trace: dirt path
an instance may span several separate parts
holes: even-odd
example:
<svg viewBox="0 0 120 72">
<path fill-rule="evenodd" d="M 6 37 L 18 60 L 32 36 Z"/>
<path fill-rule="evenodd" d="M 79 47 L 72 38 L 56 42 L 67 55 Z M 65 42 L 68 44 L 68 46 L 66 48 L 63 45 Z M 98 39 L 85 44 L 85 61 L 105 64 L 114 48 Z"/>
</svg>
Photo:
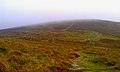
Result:
<svg viewBox="0 0 120 72">
<path fill-rule="evenodd" d="M 70 71 L 79 72 L 90 71 L 90 72 L 94 70 L 104 71 L 107 70 L 113 70 L 113 68 L 106 69 L 106 68 L 93 69 L 81 67 L 79 63 L 81 60 L 81 58 L 79 57 L 77 58 L 73 61 L 72 66 L 73 67 L 69 68 Z"/>
<path fill-rule="evenodd" d="M 101 37 L 100 36 L 98 33 L 95 33 L 96 37 L 87 39 L 81 40 L 79 41 L 82 42 L 91 41 L 95 41 L 96 40 Z"/>
<path fill-rule="evenodd" d="M 79 57 L 77 58 L 73 61 L 71 69 L 70 67 L 69 70 L 74 71 L 81 71 L 79 72 L 88 71 L 92 71 L 90 69 L 86 69 L 86 68 L 80 66 L 79 63 L 81 60 L 81 58 Z M 97 35 L 93 38 L 86 39 L 82 40 L 79 40 L 81 42 L 92 41 L 94 41 L 98 39 L 99 37 L 100 39 L 100 35 L 99 34 L 94 32 L 95 35 Z M 64 29 L 64 31 L 68 30 L 69 29 L 74 25 L 72 23 L 70 26 Z M 102 68 L 102 70 L 103 70 L 103 69 Z M 77 41 L 78 41 L 78 40 L 77 40 Z"/>
<path fill-rule="evenodd" d="M 70 24 L 67 28 L 63 29 L 63 31 L 67 31 L 69 29 L 74 25 L 72 24 Z"/>
<path fill-rule="evenodd" d="M 79 65 L 79 61 L 81 61 L 80 57 L 79 56 L 76 60 L 75 58 L 75 61 L 73 61 L 71 69 L 70 67 L 69 70 L 74 71 L 81 71 L 81 72 L 86 68 L 84 68 L 80 66 Z"/>
<path fill-rule="evenodd" d="M 97 33 L 95 32 L 93 33 L 97 36 L 93 38 L 83 39 L 85 40 L 78 40 L 81 42 L 94 41 L 98 39 L 99 37 L 100 39 L 100 35 Z M 67 27 L 68 28 L 63 29 L 63 31 L 66 31 L 71 28 L 74 24 L 72 24 Z M 78 41 L 77 39 L 76 41 Z"/>
</svg>

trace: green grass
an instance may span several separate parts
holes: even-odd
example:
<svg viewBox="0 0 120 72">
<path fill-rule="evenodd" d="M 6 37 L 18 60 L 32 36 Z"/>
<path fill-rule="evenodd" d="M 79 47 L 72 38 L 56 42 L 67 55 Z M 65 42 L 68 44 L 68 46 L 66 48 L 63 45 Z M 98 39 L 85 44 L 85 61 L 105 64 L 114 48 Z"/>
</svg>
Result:
<svg viewBox="0 0 120 72">
<path fill-rule="evenodd" d="M 116 40 L 120 40 L 120 38 L 118 37 L 113 36 L 100 33 L 96 32 L 100 35 L 100 39 L 107 39 Z"/>
<path fill-rule="evenodd" d="M 119 47 L 120 47 L 119 43 L 119 39 L 116 37 L 109 36 L 105 36 L 100 33 L 92 31 L 84 31 L 80 30 L 82 31 L 66 31 L 50 32 L 46 32 L 42 35 L 39 38 L 39 34 L 38 36 L 35 36 L 31 34 L 30 37 L 24 37 L 20 36 L 14 37 L 7 36 L 9 37 L 0 37 L 0 63 L 2 62 L 5 67 L 5 70 L 7 70 L 7 72 L 13 71 L 16 72 L 40 72 L 51 72 L 64 71 L 69 72 L 68 69 L 69 68 L 71 67 L 72 61 L 76 59 L 78 56 L 79 51 L 80 53 L 80 57 L 84 58 L 83 59 L 80 63 L 79 62 L 80 66 L 87 68 L 91 68 L 93 72 L 98 72 L 100 71 L 94 69 L 103 68 L 108 68 L 112 67 L 115 68 L 119 68 L 120 63 L 119 60 L 120 62 L 119 56 L 120 58 L 119 51 Z M 96 36 L 95 33 L 96 33 L 100 34 L 100 38 L 95 41 L 85 42 L 74 42 L 74 40 L 82 40 L 92 38 Z M 107 64 L 114 63 L 114 61 L 118 63 L 113 66 L 107 66 Z M 106 59 L 111 61 L 109 63 L 108 61 L 106 62 L 105 63 L 104 58 L 108 58 Z M 104 47 L 108 49 L 109 50 L 105 50 L 101 49 L 103 47 L 104 49 Z M 93 62 L 97 62 L 97 60 L 101 61 L 99 63 L 95 63 Z M 107 72 L 109 72 L 109 70 L 104 71 Z M 101 40 L 101 39 L 106 39 L 102 41 Z M 101 53 L 103 54 L 105 55 L 101 55 Z M 90 58 L 88 57 L 93 56 Z M 118 71 L 116 70 L 115 70 L 116 72 Z M 114 44 L 113 42 L 114 40 Z M 116 59 L 114 60 L 112 59 Z M 111 44 L 108 44 L 109 43 Z"/>
<path fill-rule="evenodd" d="M 76 40 L 82 40 L 92 38 L 96 36 L 94 33 L 95 32 L 89 31 L 82 31 L 84 32 L 80 31 L 62 31 L 58 32 L 54 32 L 47 34 L 47 37 L 51 38 L 54 37 L 54 39 L 63 40 L 71 40 L 69 41 Z"/>
<path fill-rule="evenodd" d="M 119 63 L 120 58 L 117 58 L 120 56 L 119 52 L 120 52 L 119 48 L 118 50 L 111 49 L 107 49 L 107 51 L 102 48 L 90 48 L 85 50 L 84 50 L 81 52 L 80 53 L 81 61 L 79 63 L 80 66 L 86 68 L 87 70 L 87 68 L 92 72 L 119 72 L 120 62 Z M 100 69 L 102 70 L 99 70 Z M 104 70 L 105 69 L 107 70 Z"/>
</svg>

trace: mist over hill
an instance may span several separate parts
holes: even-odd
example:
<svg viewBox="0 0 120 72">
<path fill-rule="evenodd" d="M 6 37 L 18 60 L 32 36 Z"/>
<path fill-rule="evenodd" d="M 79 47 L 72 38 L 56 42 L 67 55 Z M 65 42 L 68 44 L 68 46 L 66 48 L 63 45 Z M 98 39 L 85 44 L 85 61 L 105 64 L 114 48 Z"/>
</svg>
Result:
<svg viewBox="0 0 120 72">
<path fill-rule="evenodd" d="M 100 71 L 109 72 L 120 72 L 120 23 L 118 22 L 109 21 L 103 20 L 97 20 L 92 19 L 88 20 L 81 20 L 61 21 L 51 22 L 40 24 L 24 26 L 0 30 L 0 72 L 85 72 L 89 71 L 94 72 L 102 72 Z"/>
<path fill-rule="evenodd" d="M 100 32 L 106 34 L 112 35 L 115 36 L 120 37 L 120 23 L 118 22 L 103 20 L 90 19 L 88 20 L 78 20 L 64 21 L 48 22 L 49 23 L 38 24 L 26 26 L 19 27 L 6 29 L 0 31 L 1 36 L 3 33 L 3 35 L 7 33 L 8 34 L 15 35 L 11 33 L 17 32 L 15 33 L 20 32 L 27 32 L 25 31 L 29 32 L 33 32 L 46 31 L 60 31 L 70 26 L 71 26 L 69 30 L 87 30 Z"/>
</svg>

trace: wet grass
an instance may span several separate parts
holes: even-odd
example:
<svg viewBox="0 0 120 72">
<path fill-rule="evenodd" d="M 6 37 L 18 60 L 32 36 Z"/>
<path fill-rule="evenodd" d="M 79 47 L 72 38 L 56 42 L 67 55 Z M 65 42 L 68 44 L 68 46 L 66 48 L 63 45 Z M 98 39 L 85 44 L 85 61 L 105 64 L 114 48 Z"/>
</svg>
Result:
<svg viewBox="0 0 120 72">
<path fill-rule="evenodd" d="M 84 50 L 81 52 L 80 51 L 81 61 L 79 63 L 80 66 L 85 68 L 92 72 L 102 72 L 100 71 L 107 72 L 119 72 L 120 71 L 119 67 L 120 69 L 120 61 L 119 63 L 120 57 L 119 59 L 120 55 L 119 53 L 120 51 L 119 49 L 103 48 L 97 47 L 99 48 L 91 48 Z"/>
<path fill-rule="evenodd" d="M 102 37 L 102 35 L 100 35 L 100 39 L 96 40 L 97 41 L 85 42 L 75 42 L 74 40 L 80 40 L 88 38 L 92 38 L 96 36 L 95 35 L 94 32 L 88 31 L 65 31 L 63 32 L 57 32 L 47 33 L 45 32 L 44 36 L 38 37 L 40 36 L 35 36 L 35 37 L 31 35 L 31 37 L 20 37 L 22 36 L 16 37 L 9 37 L 11 36 L 5 37 L 0 37 L 0 63 L 1 61 L 0 67 L 2 67 L 3 69 L 0 68 L 0 70 L 7 70 L 5 71 L 8 72 L 69 72 L 68 68 L 70 68 L 72 64 L 72 61 L 79 57 L 79 55 L 82 59 L 80 62 L 80 66 L 83 67 L 92 69 L 92 71 L 99 72 L 99 70 L 96 70 L 94 69 L 105 68 L 109 69 L 111 66 L 114 71 L 118 71 L 119 69 L 120 62 L 119 56 L 120 58 L 119 51 L 119 40 L 115 40 L 118 38 L 114 37 L 114 38 L 110 36 L 109 39 L 106 39 L 107 35 L 104 40 L 101 41 Z M 110 70 L 105 70 L 106 72 Z M 80 55 L 77 54 L 80 52 Z M 108 50 L 104 50 L 104 48 L 106 49 Z M 111 42 L 115 41 L 114 42 L 114 43 Z M 110 44 L 110 45 L 108 44 L 109 42 Z M 67 41 L 70 40 L 72 41 Z"/>
</svg>

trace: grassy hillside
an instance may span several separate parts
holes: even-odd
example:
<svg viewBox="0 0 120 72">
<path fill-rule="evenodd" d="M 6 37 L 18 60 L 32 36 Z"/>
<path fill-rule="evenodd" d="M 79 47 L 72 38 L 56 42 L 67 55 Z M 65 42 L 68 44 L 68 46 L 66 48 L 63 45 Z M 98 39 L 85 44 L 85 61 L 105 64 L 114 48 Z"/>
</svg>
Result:
<svg viewBox="0 0 120 72">
<path fill-rule="evenodd" d="M 96 20 L 92 19 L 94 20 L 90 19 L 92 20 L 79 20 L 67 21 L 53 22 L 41 24 L 39 24 L 28 26 L 19 27 L 10 29 L 8 29 L 0 31 L 0 35 L 1 33 L 3 34 L 7 34 L 5 33 L 10 34 L 8 33 L 13 32 L 13 34 L 17 32 L 17 33 L 20 32 L 33 32 L 37 33 L 37 32 L 52 31 L 60 31 L 65 29 L 70 30 L 81 30 L 96 31 L 102 33 L 111 35 L 120 37 L 120 23 L 118 22 L 109 21 L 103 20 Z"/>
<path fill-rule="evenodd" d="M 0 33 L 0 72 L 119 72 L 120 70 L 120 31 L 120 23 L 101 20 L 84 20 L 80 21 L 76 20 L 78 21 L 73 21 L 53 22 L 41 25 L 28 26 L 1 30 Z"/>
</svg>

